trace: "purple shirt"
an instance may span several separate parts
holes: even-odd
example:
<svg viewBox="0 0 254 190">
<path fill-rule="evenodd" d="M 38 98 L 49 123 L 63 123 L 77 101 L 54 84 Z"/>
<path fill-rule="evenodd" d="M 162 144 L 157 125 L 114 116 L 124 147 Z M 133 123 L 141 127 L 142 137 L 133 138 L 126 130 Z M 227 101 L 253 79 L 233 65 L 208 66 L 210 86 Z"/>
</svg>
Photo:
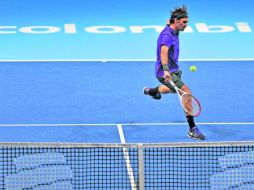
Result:
<svg viewBox="0 0 254 190">
<path fill-rule="evenodd" d="M 168 63 L 169 71 L 170 73 L 174 72 L 178 72 L 179 68 L 178 64 L 179 50 L 179 33 L 171 28 L 169 25 L 167 25 L 160 34 L 158 39 L 157 42 L 157 59 L 155 67 L 155 75 L 158 77 L 163 77 L 164 73 L 161 62 L 160 55 L 161 51 L 161 47 L 162 45 L 166 45 L 169 49 L 168 56 Z"/>
</svg>

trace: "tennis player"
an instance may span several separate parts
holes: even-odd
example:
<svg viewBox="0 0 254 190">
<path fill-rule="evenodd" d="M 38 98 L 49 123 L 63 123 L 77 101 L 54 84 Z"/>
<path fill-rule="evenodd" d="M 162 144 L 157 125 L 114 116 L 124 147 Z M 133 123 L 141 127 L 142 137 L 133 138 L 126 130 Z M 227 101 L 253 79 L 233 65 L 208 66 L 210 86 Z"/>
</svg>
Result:
<svg viewBox="0 0 254 190">
<path fill-rule="evenodd" d="M 155 67 L 155 75 L 162 85 L 154 88 L 150 88 L 144 87 L 144 95 L 149 95 L 153 98 L 158 100 L 161 99 L 161 94 L 171 93 L 175 93 L 174 88 L 169 84 L 169 80 L 172 80 L 178 88 L 188 93 L 192 93 L 191 92 L 187 85 L 181 80 L 181 76 L 182 72 L 179 68 L 178 60 L 179 54 L 179 32 L 184 30 L 188 24 L 188 15 L 187 8 L 185 6 L 176 8 L 171 12 L 171 16 L 167 24 L 163 30 L 160 34 L 157 43 L 157 61 Z M 194 121 L 193 116 L 186 114 L 187 121 L 189 125 L 190 129 L 189 128 L 188 136 L 194 139 L 204 140 L 206 138 L 197 127 Z"/>
</svg>

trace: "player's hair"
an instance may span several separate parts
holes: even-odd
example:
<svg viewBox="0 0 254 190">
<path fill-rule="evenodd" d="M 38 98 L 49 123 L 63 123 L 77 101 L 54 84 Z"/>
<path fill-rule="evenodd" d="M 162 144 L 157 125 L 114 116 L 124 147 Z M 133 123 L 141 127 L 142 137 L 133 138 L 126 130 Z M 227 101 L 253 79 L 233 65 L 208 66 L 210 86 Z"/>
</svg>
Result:
<svg viewBox="0 0 254 190">
<path fill-rule="evenodd" d="M 177 7 L 173 10 L 171 12 L 171 16 L 169 20 L 171 25 L 172 23 L 173 25 L 175 18 L 179 19 L 184 18 L 188 18 L 188 14 L 187 7 L 183 5 L 182 7 Z"/>
</svg>

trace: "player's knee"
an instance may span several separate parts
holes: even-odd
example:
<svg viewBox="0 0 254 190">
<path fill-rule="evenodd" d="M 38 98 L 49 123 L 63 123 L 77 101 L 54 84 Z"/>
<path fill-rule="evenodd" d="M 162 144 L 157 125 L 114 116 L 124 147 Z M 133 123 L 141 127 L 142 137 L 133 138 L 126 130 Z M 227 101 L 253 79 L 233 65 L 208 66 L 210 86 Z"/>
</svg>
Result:
<svg viewBox="0 0 254 190">
<path fill-rule="evenodd" d="M 180 89 L 186 92 L 187 93 L 192 94 L 189 88 L 185 85 Z"/>
</svg>

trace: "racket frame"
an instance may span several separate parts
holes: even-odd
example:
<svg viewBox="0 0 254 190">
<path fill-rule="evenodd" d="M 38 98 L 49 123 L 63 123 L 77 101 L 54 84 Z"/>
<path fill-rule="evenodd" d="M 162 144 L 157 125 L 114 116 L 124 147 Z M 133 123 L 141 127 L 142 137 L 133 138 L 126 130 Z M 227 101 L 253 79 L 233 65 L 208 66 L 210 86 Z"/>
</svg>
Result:
<svg viewBox="0 0 254 190">
<path fill-rule="evenodd" d="M 172 80 L 169 81 L 169 82 L 173 87 L 177 93 L 179 98 L 180 103 L 182 107 L 185 112 L 186 113 L 190 115 L 195 117 L 200 115 L 201 111 L 201 105 L 197 98 L 196 98 L 191 94 L 184 91 L 178 88 Z M 199 107 L 199 111 L 198 113 L 194 115 L 190 113 L 187 111 L 186 110 L 182 102 L 182 98 L 184 94 L 185 95 L 187 94 L 191 96 L 192 96 L 193 100 L 194 98 L 197 103 Z M 179 93 L 181 92 L 182 94 Z"/>
</svg>

